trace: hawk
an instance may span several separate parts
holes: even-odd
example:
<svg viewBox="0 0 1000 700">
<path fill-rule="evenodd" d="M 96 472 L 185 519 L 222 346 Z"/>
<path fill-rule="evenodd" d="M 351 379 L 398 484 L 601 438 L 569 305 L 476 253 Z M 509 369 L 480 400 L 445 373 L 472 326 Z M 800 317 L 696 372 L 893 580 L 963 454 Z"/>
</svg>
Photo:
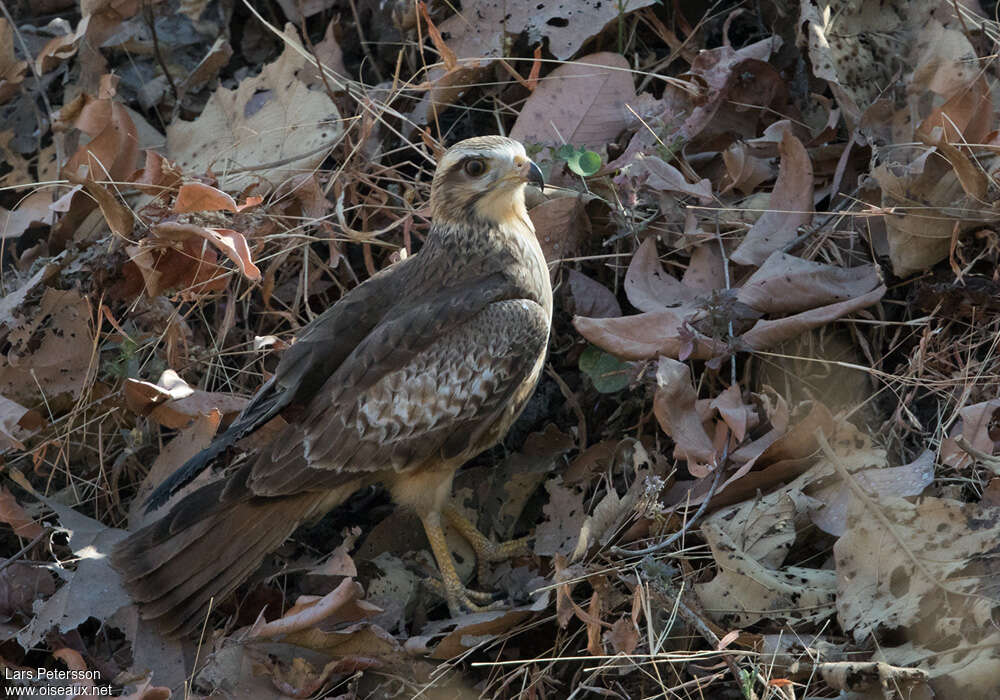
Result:
<svg viewBox="0 0 1000 700">
<path fill-rule="evenodd" d="M 524 541 L 494 544 L 448 504 L 454 472 L 466 461 L 497 443 L 522 411 L 542 372 L 551 324 L 552 292 L 547 265 L 525 207 L 525 183 L 542 184 L 542 175 L 521 144 L 505 137 L 487 136 L 462 141 L 446 151 L 437 166 L 430 190 L 431 225 L 422 250 L 368 279 L 305 327 L 282 357 L 276 371 L 224 433 L 170 477 L 150 497 L 148 508 L 158 507 L 241 439 L 282 413 L 290 422 L 273 440 L 228 475 L 181 498 L 165 516 L 121 541 L 110 557 L 145 619 L 155 620 L 167 635 L 184 635 L 204 621 L 211 602 L 230 593 L 303 522 L 315 520 L 365 486 L 383 483 L 396 503 L 418 514 L 441 572 L 443 592 L 452 614 L 481 608 L 492 596 L 466 588 L 460 581 L 442 530 L 442 517 L 451 521 L 483 559 L 498 560 L 524 549 Z"/>
</svg>

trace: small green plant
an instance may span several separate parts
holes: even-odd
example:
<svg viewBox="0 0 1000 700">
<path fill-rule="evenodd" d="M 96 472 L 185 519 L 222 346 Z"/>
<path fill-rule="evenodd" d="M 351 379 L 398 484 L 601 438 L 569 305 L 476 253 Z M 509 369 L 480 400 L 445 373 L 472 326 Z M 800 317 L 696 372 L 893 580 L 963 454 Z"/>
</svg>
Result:
<svg viewBox="0 0 1000 700">
<path fill-rule="evenodd" d="M 595 346 L 591 345 L 586 348 L 580 356 L 578 363 L 579 369 L 590 378 L 597 390 L 601 393 L 614 393 L 624 389 L 629 385 L 631 373 L 629 363 L 625 362 Z"/>
<path fill-rule="evenodd" d="M 556 150 L 555 154 L 557 158 L 566 162 L 571 171 L 583 177 L 587 177 L 595 174 L 601 168 L 602 160 L 600 155 L 583 147 L 576 147 L 566 144 L 561 146 Z"/>
</svg>

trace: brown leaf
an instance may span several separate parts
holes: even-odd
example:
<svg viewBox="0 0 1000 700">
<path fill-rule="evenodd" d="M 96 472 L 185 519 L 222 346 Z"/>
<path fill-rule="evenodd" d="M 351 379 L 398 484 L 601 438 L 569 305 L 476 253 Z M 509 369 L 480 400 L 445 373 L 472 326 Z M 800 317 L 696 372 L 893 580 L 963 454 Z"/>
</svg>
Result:
<svg viewBox="0 0 1000 700">
<path fill-rule="evenodd" d="M 64 168 L 65 173 L 89 178 L 95 181 L 110 180 L 122 183 L 135 171 L 139 156 L 139 138 L 137 129 L 125 106 L 113 100 L 116 79 L 106 75 L 102 80 L 102 91 L 97 98 L 86 96 L 82 107 L 70 124 L 92 138 L 69 158 Z"/>
<path fill-rule="evenodd" d="M 682 315 L 686 309 L 664 309 L 664 310 L 617 318 L 596 319 L 576 316 L 573 321 L 574 326 L 587 340 L 608 352 L 624 359 L 637 360 L 652 359 L 660 355 L 677 358 L 684 352 L 686 358 L 703 360 L 725 355 L 728 351 L 726 344 L 713 339 L 690 327 L 689 323 L 697 319 L 702 314 Z"/>
<path fill-rule="evenodd" d="M 548 37 L 548 51 L 558 59 L 565 60 L 573 56 L 588 39 L 601 31 L 609 23 L 623 17 L 622 8 L 605 0 L 577 0 L 572 3 L 540 2 L 536 0 L 508 0 L 503 3 L 479 3 L 464 7 L 462 12 L 441 23 L 440 30 L 449 36 L 450 45 L 459 58 L 476 58 L 483 59 L 498 58 L 510 54 L 505 43 L 506 37 L 527 32 L 533 36 Z M 653 4 L 656 0 L 631 0 L 623 12 L 631 12 Z"/>
<path fill-rule="evenodd" d="M 783 318 L 774 320 L 760 320 L 748 331 L 739 338 L 751 348 L 757 350 L 765 349 L 795 337 L 808 330 L 822 326 L 848 314 L 876 303 L 883 297 L 886 291 L 885 285 L 880 285 L 875 289 L 864 295 L 838 303 L 827 305 Z"/>
<path fill-rule="evenodd" d="M 175 213 L 203 212 L 208 211 L 228 211 L 234 213 L 238 211 L 235 200 L 229 195 L 211 186 L 198 182 L 184 183 L 179 189 L 172 210 Z"/>
<path fill-rule="evenodd" d="M 84 187 L 97 203 L 111 231 L 122 238 L 128 239 L 134 228 L 135 217 L 130 209 L 111 190 L 88 177 L 80 177 L 72 172 L 67 172 L 66 176 L 69 181 Z"/>
<path fill-rule="evenodd" d="M 426 2 L 419 0 L 417 4 L 420 14 L 426 25 L 426 29 L 434 46 L 445 65 L 446 70 L 450 71 L 455 69 L 458 65 L 457 59 L 455 53 L 448 47 L 443 38 L 440 31 L 434 23 L 427 8 Z"/>
<path fill-rule="evenodd" d="M 633 256 L 626 273 L 624 287 L 630 303 L 642 312 L 653 312 L 668 308 L 686 305 L 690 308 L 698 296 L 695 291 L 665 272 L 657 257 L 656 237 L 648 237 L 642 243 Z"/>
<path fill-rule="evenodd" d="M 27 70 L 27 62 L 17 60 L 15 52 L 13 31 L 6 19 L 0 19 L 0 104 L 5 103 L 17 93 Z"/>
<path fill-rule="evenodd" d="M 162 425 L 176 429 L 185 427 L 194 419 L 217 410 L 224 416 L 230 418 L 241 411 L 248 401 L 245 397 L 228 394 L 204 391 L 192 388 L 172 370 L 166 370 L 155 384 L 130 378 L 125 381 L 124 392 L 126 402 L 130 409 L 140 415 L 148 415 Z"/>
<path fill-rule="evenodd" d="M 0 453 L 11 448 L 23 450 L 24 446 L 19 439 L 26 437 L 29 431 L 34 430 L 42 426 L 44 422 L 40 414 L 36 410 L 26 408 L 0 395 Z"/>
<path fill-rule="evenodd" d="M 571 196 L 553 198 L 532 208 L 529 212 L 538 239 L 546 258 L 550 263 L 575 256 L 584 242 L 588 240 L 591 230 L 590 221 L 586 213 L 585 204 L 581 197 Z"/>
<path fill-rule="evenodd" d="M 619 54 L 604 52 L 585 56 L 579 60 L 561 65 L 544 79 L 529 97 L 510 132 L 510 137 L 521 142 L 557 146 L 565 143 L 594 150 L 606 148 L 631 122 L 625 105 L 635 100 L 635 91 L 627 60 Z"/>
<path fill-rule="evenodd" d="M 690 195 L 698 198 L 700 204 L 710 204 L 713 200 L 713 195 L 711 183 L 706 177 L 695 184 L 689 183 L 685 177 L 678 169 L 656 156 L 639 154 L 634 161 L 632 167 L 632 173 L 638 175 L 646 174 L 645 184 L 654 190 L 672 192 Z"/>
<path fill-rule="evenodd" d="M 722 154 L 727 172 L 728 182 L 720 193 L 725 195 L 730 189 L 735 189 L 745 194 L 752 193 L 762 183 L 773 178 L 775 174 L 768 159 L 753 156 L 748 151 L 747 145 L 743 142 L 737 142 L 730 145 Z"/>
<path fill-rule="evenodd" d="M 91 355 L 93 341 L 92 314 L 89 302 L 75 290 L 62 291 L 46 287 L 35 314 L 9 333 L 7 340 L 11 345 L 6 354 L 6 363 L 0 364 L 0 395 L 23 404 L 34 404 L 41 391 L 49 402 L 62 393 L 78 397 L 94 376 L 96 366 Z"/>
<path fill-rule="evenodd" d="M 769 255 L 795 239 L 799 228 L 808 224 L 812 220 L 813 200 L 813 168 L 808 154 L 800 140 L 787 130 L 779 147 L 781 158 L 778 177 L 772 192 L 768 209 L 747 233 L 743 241 L 730 257 L 732 261 L 742 265 L 761 265 Z"/>
<path fill-rule="evenodd" d="M 44 528 L 40 525 L 22 508 L 13 495 L 5 486 L 0 486 L 0 521 L 10 525 L 15 535 L 27 539 L 33 539 L 44 532 Z"/>
<path fill-rule="evenodd" d="M 622 312 L 620 306 L 613 293 L 604 286 L 587 276 L 573 269 L 568 269 L 568 276 L 569 286 L 574 305 L 573 313 L 595 318 L 621 317 Z"/>
<path fill-rule="evenodd" d="M 259 75 L 246 78 L 232 91 L 221 86 L 214 92 L 198 118 L 191 123 L 177 118 L 167 126 L 167 156 L 186 171 L 201 175 L 210 171 L 219 172 L 219 185 L 223 190 L 237 191 L 263 180 L 278 184 L 290 175 L 310 170 L 318 166 L 326 156 L 324 145 L 332 146 L 344 130 L 337 108 L 324 90 L 312 90 L 299 78 L 299 71 L 310 64 L 287 42 L 282 54 L 276 61 L 265 66 Z M 286 31 L 294 36 L 295 28 L 289 24 Z"/>
<path fill-rule="evenodd" d="M 688 470 L 696 476 L 703 476 L 709 471 L 704 467 L 713 465 L 716 460 L 715 446 L 706 431 L 696 408 L 697 393 L 690 379 L 690 371 L 686 364 L 661 356 L 657 370 L 657 388 L 654 398 L 654 413 L 661 428 L 675 441 L 675 452 L 688 462 Z"/>
<path fill-rule="evenodd" d="M 630 619 L 626 617 L 620 617 L 611 625 L 611 629 L 604 633 L 604 642 L 611 645 L 612 650 L 617 654 L 621 654 L 630 655 L 639 645 L 639 633 Z"/>
<path fill-rule="evenodd" d="M 0 572 L 0 618 L 9 620 L 16 614 L 31 614 L 35 601 L 50 597 L 56 589 L 52 574 L 47 569 L 24 562 L 0 558 L 0 566 L 4 567 Z"/>
<path fill-rule="evenodd" d="M 260 281 L 261 277 L 260 271 L 253 262 L 246 238 L 239 232 L 229 229 L 208 228 L 192 224 L 183 224 L 175 222 L 163 222 L 152 227 L 151 231 L 156 237 L 168 240 L 185 241 L 194 236 L 204 238 L 213 244 L 235 263 L 243 275 L 254 281 Z"/>
<path fill-rule="evenodd" d="M 591 598 L 588 610 L 588 619 L 586 623 L 588 644 L 587 645 L 588 652 L 594 656 L 602 656 L 604 651 L 601 641 L 601 623 L 602 603 L 599 591 L 595 588 Z"/>
<path fill-rule="evenodd" d="M 268 638 L 304 630 L 313 627 L 353 600 L 362 596 L 364 591 L 360 584 L 349 578 L 345 578 L 335 590 L 320 598 L 313 596 L 304 596 L 279 619 L 260 625 L 255 625 L 248 635 L 253 638 Z"/>
<path fill-rule="evenodd" d="M 869 293 L 881 284 L 879 269 L 873 265 L 845 268 L 804 260 L 778 251 L 771 254 L 763 264 L 740 288 L 737 295 L 738 300 L 764 313 L 792 313 L 850 300 Z"/>
<path fill-rule="evenodd" d="M 711 408 L 717 410 L 731 430 L 733 437 L 737 443 L 742 443 L 754 414 L 753 408 L 743 402 L 741 390 L 739 384 L 733 384 L 711 401 Z"/>
</svg>

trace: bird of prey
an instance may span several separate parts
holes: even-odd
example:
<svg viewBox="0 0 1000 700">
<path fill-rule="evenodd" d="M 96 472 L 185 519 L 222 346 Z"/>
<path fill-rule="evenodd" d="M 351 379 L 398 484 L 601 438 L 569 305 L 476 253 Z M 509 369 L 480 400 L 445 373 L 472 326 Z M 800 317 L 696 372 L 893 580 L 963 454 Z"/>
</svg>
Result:
<svg viewBox="0 0 1000 700">
<path fill-rule="evenodd" d="M 378 482 L 385 485 L 396 503 L 413 510 L 421 520 L 441 572 L 443 592 L 452 614 L 481 608 L 492 597 L 466 588 L 460 581 L 442 530 L 442 517 L 447 518 L 485 560 L 499 560 L 525 548 L 524 541 L 501 544 L 490 541 L 448 504 L 454 472 L 466 461 L 498 442 L 521 412 L 534 389 L 543 367 L 551 324 L 552 292 L 547 265 L 525 208 L 525 183 L 542 184 L 542 174 L 519 143 L 505 137 L 489 136 L 463 140 L 445 152 L 438 164 L 430 188 L 431 226 L 422 250 L 364 281 L 304 328 L 282 357 L 276 371 L 226 431 L 161 485 L 148 501 L 150 508 L 159 506 L 243 438 L 280 414 L 289 422 L 269 444 L 247 458 L 232 473 L 181 498 L 165 516 L 124 539 L 110 557 L 145 619 L 155 620 L 167 635 L 184 635 L 203 622 L 211 604 L 231 592 L 302 523 L 316 519 L 361 488 Z"/>
</svg>

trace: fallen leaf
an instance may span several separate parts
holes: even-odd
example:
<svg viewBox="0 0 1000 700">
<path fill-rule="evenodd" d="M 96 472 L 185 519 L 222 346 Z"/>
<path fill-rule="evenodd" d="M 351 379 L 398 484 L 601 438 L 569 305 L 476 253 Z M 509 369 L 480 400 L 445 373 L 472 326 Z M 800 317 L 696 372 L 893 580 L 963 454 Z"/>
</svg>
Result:
<svg viewBox="0 0 1000 700">
<path fill-rule="evenodd" d="M 696 197 L 701 204 L 710 204 L 714 200 L 711 183 L 706 177 L 695 184 L 691 184 L 679 170 L 657 156 L 640 154 L 632 163 L 630 174 L 641 176 L 645 174 L 645 185 L 655 190 L 684 194 Z"/>
<path fill-rule="evenodd" d="M 171 428 L 182 428 L 190 424 L 192 420 L 218 410 L 222 416 L 230 419 L 240 412 L 249 400 L 244 397 L 194 389 L 172 370 L 165 370 L 156 384 L 129 378 L 125 381 L 124 394 L 128 407 L 137 414 L 151 417 L 162 425 Z"/>
<path fill-rule="evenodd" d="M 326 155 L 325 146 L 333 147 L 344 131 L 338 110 L 325 91 L 311 89 L 296 76 L 309 63 L 287 43 L 281 55 L 274 63 L 266 65 L 259 75 L 242 80 L 234 91 L 220 86 L 212 95 L 199 117 L 190 123 L 177 118 L 167 127 L 167 155 L 184 170 L 199 175 L 216 171 L 221 189 L 236 191 L 261 180 L 277 185 L 290 176 L 317 167 Z M 285 31 L 295 34 L 294 28 L 289 24 Z"/>
<path fill-rule="evenodd" d="M 780 319 L 770 320 L 764 319 L 757 321 L 754 326 L 739 338 L 752 349 L 759 350 L 765 349 L 795 337 L 808 330 L 820 327 L 846 315 L 876 303 L 886 294 L 886 286 L 882 283 L 872 291 L 859 297 L 809 310 Z"/>
<path fill-rule="evenodd" d="M 813 204 L 813 169 L 808 153 L 802 143 L 789 131 L 784 134 L 779 148 L 781 156 L 778 176 L 771 197 L 768 209 L 746 234 L 743 241 L 730 257 L 732 261 L 742 265 L 760 265 L 773 253 L 794 240 L 799 233 L 800 227 L 808 225 L 812 218 Z"/>
<path fill-rule="evenodd" d="M 528 211 L 546 259 L 551 263 L 576 256 L 581 247 L 589 238 L 591 230 L 590 221 L 586 214 L 585 203 L 582 197 L 572 196 L 551 198 Z"/>
<path fill-rule="evenodd" d="M 610 22 L 622 19 L 624 12 L 631 12 L 653 4 L 655 0 L 632 0 L 625 9 L 604 0 L 579 0 L 569 5 L 548 0 L 509 0 L 503 3 L 484 3 L 467 8 L 442 23 L 439 27 L 442 33 L 449 35 L 449 45 L 459 58 L 476 58 L 483 61 L 508 55 L 505 43 L 508 34 L 516 35 L 527 31 L 530 43 L 538 43 L 543 36 L 549 39 L 549 50 L 557 59 L 564 60 L 569 58 L 591 37 L 599 33 Z M 541 80 L 543 87 L 548 77 Z"/>
<path fill-rule="evenodd" d="M 698 296 L 697 292 L 665 272 L 658 259 L 655 237 L 647 237 L 633 255 L 626 273 L 624 287 L 630 303 L 639 310 L 645 312 L 653 312 L 681 306 L 692 308 Z"/>
<path fill-rule="evenodd" d="M 683 363 L 666 357 L 660 357 L 656 373 L 657 389 L 654 398 L 653 410 L 660 427 L 675 441 L 675 454 L 688 461 L 688 470 L 695 476 L 704 476 L 716 462 L 716 449 L 704 426 L 696 408 L 697 392 L 691 382 L 689 367 Z"/>
<path fill-rule="evenodd" d="M 882 282 L 878 268 L 874 265 L 845 268 L 804 260 L 778 251 L 771 254 L 764 262 L 738 290 L 737 297 L 740 301 L 764 313 L 793 313 L 861 297 L 876 289 Z"/>
<path fill-rule="evenodd" d="M 510 137 L 523 143 L 555 146 L 567 144 L 600 152 L 632 123 L 626 105 L 636 98 L 628 62 L 619 54 L 604 52 L 586 56 L 579 60 L 562 65 L 540 81 L 539 87 L 530 95 L 510 132 Z M 641 1 L 629 9 L 636 9 L 644 3 Z M 586 0 L 581 6 L 591 5 Z"/>
</svg>

